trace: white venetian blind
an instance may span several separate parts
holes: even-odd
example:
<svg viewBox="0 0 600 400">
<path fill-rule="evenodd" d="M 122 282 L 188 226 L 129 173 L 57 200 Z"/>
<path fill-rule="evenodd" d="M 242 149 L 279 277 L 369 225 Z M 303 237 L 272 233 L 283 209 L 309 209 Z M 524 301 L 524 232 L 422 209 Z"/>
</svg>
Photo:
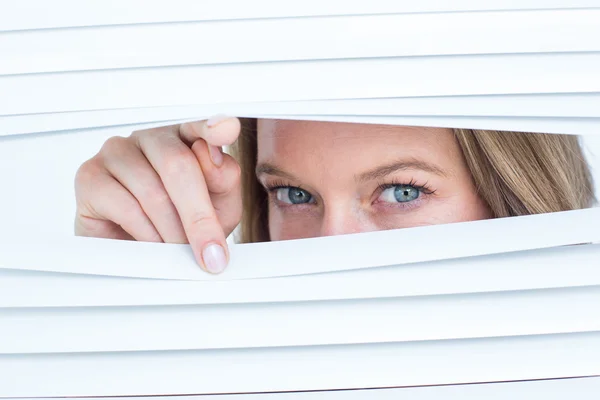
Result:
<svg viewBox="0 0 600 400">
<path fill-rule="evenodd" d="M 600 390 L 600 243 L 600 208 L 586 210 L 295 241 L 232 246 L 232 262 L 224 274 L 210 277 L 197 267 L 187 246 L 114 241 L 72 237 L 73 200 L 72 181 L 77 166 L 96 152 L 108 135 L 126 135 L 134 129 L 205 118 L 217 113 L 241 116 L 505 130 L 585 135 L 584 144 L 599 143 L 600 117 L 600 0 L 383 1 L 358 2 L 310 1 L 120 1 L 0 1 L 0 181 L 3 186 L 0 213 L 0 398 L 198 395 L 198 399 L 213 398 L 341 398 L 563 398 L 574 393 L 591 398 Z"/>
</svg>

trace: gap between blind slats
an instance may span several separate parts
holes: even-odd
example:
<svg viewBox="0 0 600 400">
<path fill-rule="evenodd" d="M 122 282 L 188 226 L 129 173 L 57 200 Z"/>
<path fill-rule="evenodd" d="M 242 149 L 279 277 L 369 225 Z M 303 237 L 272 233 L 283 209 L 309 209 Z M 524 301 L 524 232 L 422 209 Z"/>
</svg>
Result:
<svg viewBox="0 0 600 400">
<path fill-rule="evenodd" d="M 522 54 L 420 57 L 242 64 L 56 73 L 52 74 L 31 74 L 0 77 L 0 92 L 12 95 L 0 97 L 0 115 L 7 115 L 126 108 L 183 105 L 206 103 L 212 104 L 269 101 L 287 101 L 387 97 L 405 97 L 545 93 L 585 93 L 600 92 L 600 52 L 590 53 Z"/>
<path fill-rule="evenodd" d="M 600 285 L 600 272 L 597 261 L 600 257 L 600 245 L 580 245 L 539 250 L 420 263 L 413 265 L 279 278 L 212 282 L 160 281 L 154 280 L 46 273 L 12 270 L 0 270 L 0 308 L 114 306 L 197 305 L 306 301 L 342 300 L 444 295 L 576 287 Z"/>
<path fill-rule="evenodd" d="M 600 333 L 566 334 L 483 339 L 359 345 L 298 347 L 262 349 L 199 351 L 73 354 L 15 355 L 0 355 L 0 374 L 9 378 L 0 388 L 0 396 L 10 397 L 61 396 L 109 396 L 237 393 L 343 389 L 448 384 L 574 377 L 600 374 Z"/>
<path fill-rule="evenodd" d="M 222 0 L 218 1 L 198 0 L 172 0 L 167 3 L 156 0 L 88 0 L 83 3 L 76 0 L 30 0 L 6 1 L 2 3 L 3 11 L 0 15 L 0 31 L 42 29 L 87 26 L 197 21 L 279 18 L 318 16 L 398 13 L 419 13 L 509 10 L 590 8 L 600 6 L 600 0 L 522 0 L 518 2 L 509 0 L 456 0 L 450 3 L 444 0 L 423 0 L 416 2 L 401 0 L 372 0 L 368 2 L 325 2 L 317 0 L 307 0 L 300 2 L 285 3 L 275 0 L 257 0 L 250 2 L 242 0 Z"/>
<path fill-rule="evenodd" d="M 213 22 L 209 23 L 145 25 L 17 32 L 0 34 L 0 53 L 3 59 L 0 65 L 0 75 L 173 66 L 190 65 L 333 59 L 484 54 L 578 52 L 600 51 L 600 23 L 600 9 L 473 13 L 365 16 Z"/>
<path fill-rule="evenodd" d="M 600 232 L 597 228 L 600 217 L 600 207 L 562 212 L 402 229 L 297 240 L 233 245 L 230 250 L 230 266 L 217 276 L 206 273 L 198 267 L 188 245 L 163 244 L 75 237 L 54 237 L 36 241 L 36 251 L 31 251 L 32 236 L 24 239 L 6 237 L 3 241 L 5 248 L 0 254 L 0 268 L 45 271 L 81 273 L 96 275 L 121 276 L 185 280 L 217 280 L 246 279 L 298 275 L 369 268 L 480 255 L 494 254 L 600 241 Z M 399 246 L 410 251 L 398 252 Z M 437 243 L 432 249 L 431 243 Z"/>
</svg>

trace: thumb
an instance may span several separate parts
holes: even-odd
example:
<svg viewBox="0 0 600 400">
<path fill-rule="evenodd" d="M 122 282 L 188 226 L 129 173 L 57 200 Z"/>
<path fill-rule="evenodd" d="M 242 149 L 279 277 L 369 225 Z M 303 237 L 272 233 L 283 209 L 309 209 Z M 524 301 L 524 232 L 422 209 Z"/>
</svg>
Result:
<svg viewBox="0 0 600 400">
<path fill-rule="evenodd" d="M 209 145 L 203 140 L 197 140 L 192 146 L 192 150 L 198 160 L 202 170 L 213 207 L 220 223 L 226 236 L 230 234 L 240 222 L 243 208 L 242 204 L 241 181 L 241 168 L 235 159 L 229 155 L 222 152 L 221 148 Z"/>
<path fill-rule="evenodd" d="M 179 126 L 179 135 L 181 139 L 189 145 L 193 144 L 197 139 L 203 139 L 209 144 L 215 146 L 223 146 L 232 144 L 236 141 L 241 131 L 241 124 L 238 118 L 221 115 L 217 115 L 207 120 L 194 122 L 184 123 Z"/>
</svg>

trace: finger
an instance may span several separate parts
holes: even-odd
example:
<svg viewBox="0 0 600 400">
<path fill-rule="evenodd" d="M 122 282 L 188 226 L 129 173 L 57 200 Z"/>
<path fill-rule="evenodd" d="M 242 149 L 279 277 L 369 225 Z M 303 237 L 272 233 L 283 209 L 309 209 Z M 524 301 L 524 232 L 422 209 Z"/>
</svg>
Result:
<svg viewBox="0 0 600 400">
<path fill-rule="evenodd" d="M 81 214 L 78 209 L 75 221 L 75 235 L 79 236 L 112 239 L 125 240 L 135 240 L 134 238 L 122 229 L 119 225 L 107 220 L 100 220 L 87 217 Z"/>
<path fill-rule="evenodd" d="M 199 139 L 203 139 L 209 144 L 215 146 L 225 146 L 234 143 L 237 139 L 241 130 L 241 124 L 238 118 L 221 115 L 217 115 L 205 121 L 185 123 L 179 126 L 179 134 L 183 141 L 190 145 Z"/>
<path fill-rule="evenodd" d="M 137 199 L 142 209 L 148 217 L 164 241 L 170 243 L 188 243 L 187 239 L 180 217 L 159 176 L 137 146 L 127 139 L 119 137 L 108 139 L 100 153 L 105 167 L 109 173 Z"/>
<path fill-rule="evenodd" d="M 161 242 L 162 239 L 134 196 L 110 175 L 100 169 L 90 171 L 91 175 L 83 168 L 78 174 L 76 186 L 78 201 L 78 215 L 81 229 L 80 234 L 84 236 L 98 235 L 118 239 L 122 238 L 122 234 L 117 234 L 113 226 L 104 222 L 109 221 L 119 226 L 136 241 Z M 111 232 L 115 235 L 110 237 Z"/>
<path fill-rule="evenodd" d="M 218 273 L 224 270 L 228 261 L 227 245 L 224 233 L 211 202 L 207 187 L 199 163 L 191 149 L 178 138 L 168 131 L 161 132 L 155 132 L 144 137 L 140 136 L 139 141 L 140 148 L 160 177 L 167 192 L 180 216 L 184 229 L 197 261 L 207 272 Z"/>
<path fill-rule="evenodd" d="M 242 214 L 241 174 L 240 166 L 234 158 L 227 154 L 223 154 L 220 148 L 214 146 L 210 146 L 203 140 L 198 140 L 193 144 L 192 149 L 200 164 L 207 186 L 213 206 L 226 236 L 230 234 L 240 222 Z M 216 165 L 213 160 L 216 156 L 210 156 L 211 152 L 217 152 L 221 161 L 220 165 Z"/>
</svg>

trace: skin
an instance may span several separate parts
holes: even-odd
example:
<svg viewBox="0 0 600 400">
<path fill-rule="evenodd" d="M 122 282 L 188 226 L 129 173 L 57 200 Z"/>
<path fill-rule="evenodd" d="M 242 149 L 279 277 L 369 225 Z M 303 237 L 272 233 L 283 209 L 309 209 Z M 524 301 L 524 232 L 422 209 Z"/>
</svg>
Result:
<svg viewBox="0 0 600 400">
<path fill-rule="evenodd" d="M 490 217 L 489 211 L 478 195 L 457 142 L 449 129 L 337 123 L 263 120 L 258 123 L 258 179 L 269 192 L 269 228 L 272 241 L 344 234 L 485 219 Z M 413 192 L 418 189 L 418 197 L 414 200 L 399 202 L 393 191 L 401 185 Z M 298 187 L 307 192 L 308 203 L 290 204 L 290 191 Z"/>
<path fill-rule="evenodd" d="M 450 130 L 444 129 L 302 121 L 260 120 L 258 124 L 258 154 L 257 177 L 269 193 L 269 227 L 272 240 L 284 240 L 476 220 L 490 218 L 490 212 L 478 195 L 459 147 Z M 226 238 L 240 222 L 242 210 L 240 168 L 234 159 L 220 150 L 221 146 L 232 144 L 240 134 L 239 119 L 217 116 L 208 120 L 136 132 L 128 137 L 110 138 L 98 153 L 79 168 L 75 180 L 77 207 L 74 230 L 77 235 L 117 239 L 190 244 L 201 267 L 212 273 L 222 272 L 229 259 Z"/>
</svg>

